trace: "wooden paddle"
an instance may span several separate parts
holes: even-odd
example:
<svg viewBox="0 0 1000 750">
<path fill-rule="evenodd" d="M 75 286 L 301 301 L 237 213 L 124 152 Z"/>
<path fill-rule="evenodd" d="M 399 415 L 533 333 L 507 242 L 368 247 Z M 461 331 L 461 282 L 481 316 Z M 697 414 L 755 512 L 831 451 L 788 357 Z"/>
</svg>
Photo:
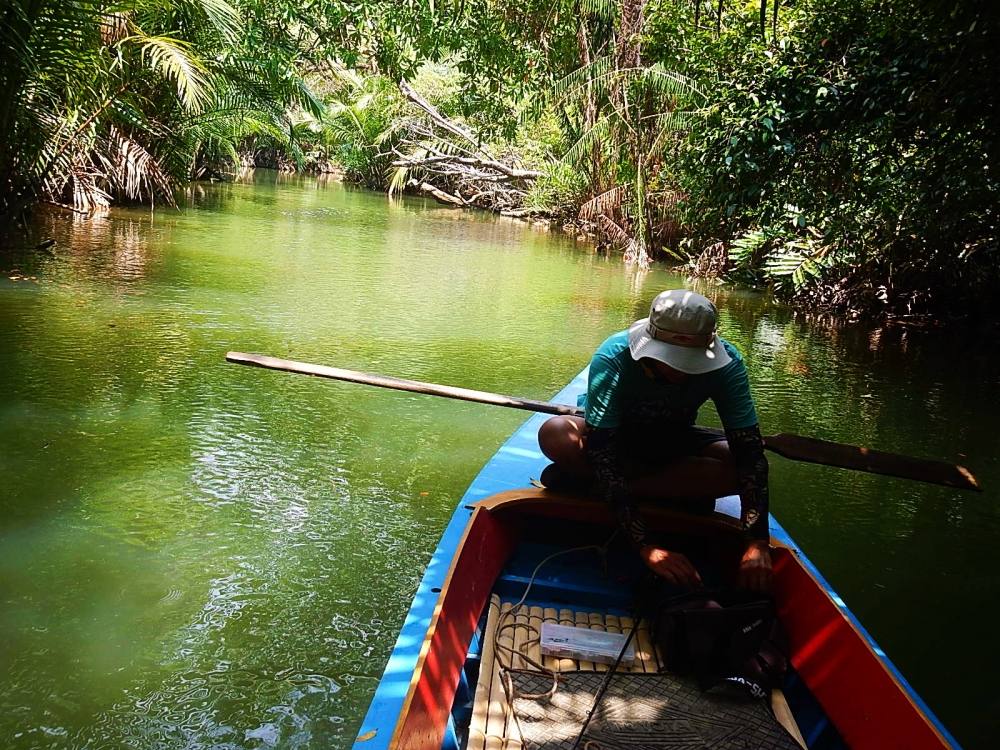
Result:
<svg viewBox="0 0 1000 750">
<path fill-rule="evenodd" d="M 916 458 L 786 433 L 764 437 L 765 447 L 785 458 L 944 485 L 964 489 L 983 491 L 973 473 L 963 466 L 934 460 Z M 228 352 L 226 358 L 229 362 L 387 388 L 556 415 L 583 416 L 583 410 L 573 406 L 506 396 L 487 392 L 391 377 L 242 352 Z"/>
</svg>

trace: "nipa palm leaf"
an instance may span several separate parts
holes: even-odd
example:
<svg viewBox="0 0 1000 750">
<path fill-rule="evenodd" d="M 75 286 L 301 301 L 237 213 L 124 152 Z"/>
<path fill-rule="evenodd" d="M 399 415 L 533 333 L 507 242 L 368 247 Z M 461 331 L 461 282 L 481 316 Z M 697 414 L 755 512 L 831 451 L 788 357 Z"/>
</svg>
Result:
<svg viewBox="0 0 1000 750">
<path fill-rule="evenodd" d="M 595 144 L 603 145 L 614 128 L 620 121 L 620 114 L 615 111 L 604 115 L 590 128 L 584 131 L 576 141 L 566 152 L 562 158 L 563 162 L 570 165 L 576 165 L 581 163 L 587 158 Z"/>
<path fill-rule="evenodd" d="M 188 111 L 197 111 L 208 99 L 204 65 L 194 54 L 190 44 L 184 41 L 167 36 L 156 36 L 139 35 L 125 38 L 121 44 L 131 41 L 138 45 L 147 64 L 164 78 L 173 81 L 176 87 L 178 97 Z"/>
<path fill-rule="evenodd" d="M 618 185 L 592 198 L 581 205 L 578 216 L 582 219 L 594 219 L 600 215 L 611 215 L 623 205 L 629 193 L 629 185 Z"/>
<path fill-rule="evenodd" d="M 785 244 L 774 251 L 765 259 L 764 269 L 768 276 L 782 284 L 787 284 L 789 280 L 795 290 L 801 289 L 812 279 L 819 279 L 822 275 L 822 267 L 811 251 L 810 245 L 793 241 Z"/>
</svg>

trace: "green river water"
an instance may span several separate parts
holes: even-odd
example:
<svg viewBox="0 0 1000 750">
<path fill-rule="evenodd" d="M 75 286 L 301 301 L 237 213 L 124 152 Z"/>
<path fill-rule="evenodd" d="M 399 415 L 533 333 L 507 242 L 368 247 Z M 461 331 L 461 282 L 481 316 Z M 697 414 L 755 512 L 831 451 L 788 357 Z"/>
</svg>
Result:
<svg viewBox="0 0 1000 750">
<path fill-rule="evenodd" d="M 39 217 L 24 245 L 55 237 L 52 251 L 9 250 L 0 256 L 0 746 L 7 748 L 349 748 L 430 553 L 463 490 L 525 413 L 226 365 L 224 353 L 236 349 L 540 399 L 549 398 L 582 368 L 603 338 L 644 314 L 654 293 L 685 281 L 660 269 L 639 275 L 578 242 L 515 222 L 410 199 L 399 202 L 341 185 L 263 173 L 244 183 L 192 187 L 179 210 L 120 210 L 89 222 L 61 214 Z M 982 495 L 772 459 L 772 509 L 955 736 L 968 747 L 993 747 L 1000 724 L 999 656 L 993 636 L 1000 605 L 1000 463 L 996 457 L 1000 386 L 996 343 L 962 332 L 826 327 L 805 322 L 759 296 L 720 287 L 700 287 L 720 304 L 722 333 L 746 353 L 764 432 L 787 431 L 929 457 L 968 461 L 988 488 Z"/>
</svg>

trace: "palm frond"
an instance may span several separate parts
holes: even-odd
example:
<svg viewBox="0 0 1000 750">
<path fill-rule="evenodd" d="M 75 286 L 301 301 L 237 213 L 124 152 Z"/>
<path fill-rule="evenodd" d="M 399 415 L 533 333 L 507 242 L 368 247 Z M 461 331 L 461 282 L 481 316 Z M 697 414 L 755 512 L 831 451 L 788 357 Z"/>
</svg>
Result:
<svg viewBox="0 0 1000 750">
<path fill-rule="evenodd" d="M 695 85 L 692 79 L 674 71 L 668 70 L 661 62 L 650 66 L 642 67 L 630 71 L 629 75 L 642 83 L 645 88 L 663 97 L 682 100 L 693 96 L 704 100 L 704 95 Z"/>
<path fill-rule="evenodd" d="M 645 161 L 648 164 L 665 155 L 670 140 L 675 134 L 689 130 L 695 115 L 686 111 L 672 110 L 641 118 L 641 122 L 648 120 L 652 122 L 651 129 L 655 135 L 647 150 Z"/>
<path fill-rule="evenodd" d="M 125 38 L 121 44 L 132 41 L 139 46 L 143 57 L 151 68 L 155 70 L 166 79 L 175 82 L 178 98 L 188 110 L 197 110 L 207 99 L 205 72 L 204 66 L 193 53 L 190 43 L 168 36 L 137 35 Z"/>
<path fill-rule="evenodd" d="M 410 176 L 415 169 L 408 165 L 401 165 L 396 167 L 391 171 L 388 188 L 387 192 L 390 198 L 402 193 L 406 186 Z M 415 161 L 419 161 L 427 156 L 429 152 L 426 148 L 416 148 L 406 155 Z"/>
<path fill-rule="evenodd" d="M 387 192 L 388 196 L 391 198 L 402 193 L 407 185 L 410 171 L 409 167 L 401 166 L 395 168 L 392 172 L 389 181 Z"/>
<path fill-rule="evenodd" d="M 598 225 L 602 232 L 606 234 L 611 240 L 614 245 L 621 247 L 628 247 L 633 241 L 633 235 L 611 218 L 605 214 L 600 214 L 597 218 Z"/>
<path fill-rule="evenodd" d="M 224 40 L 231 43 L 236 41 L 240 35 L 243 22 L 240 12 L 226 0 L 192 0 L 197 4 L 213 26 Z"/>
<path fill-rule="evenodd" d="M 615 61 L 613 56 L 609 54 L 594 59 L 590 64 L 581 66 L 552 84 L 549 88 L 545 98 L 550 101 L 563 101 L 572 97 L 577 93 L 588 86 L 605 79 L 615 72 Z"/>
<path fill-rule="evenodd" d="M 579 7 L 583 12 L 592 16 L 608 21 L 613 21 L 618 16 L 618 4 L 617 0 L 580 0 Z"/>
<path fill-rule="evenodd" d="M 597 223 L 600 230 L 610 238 L 612 245 L 623 249 L 623 259 L 628 265 L 637 264 L 642 269 L 649 268 L 650 259 L 645 242 L 642 236 L 628 231 L 621 225 L 605 214 L 599 214 Z"/>
<path fill-rule="evenodd" d="M 143 146 L 125 134 L 112 127 L 106 139 L 106 149 L 96 151 L 95 156 L 102 164 L 109 184 L 132 200 L 139 200 L 147 196 L 151 198 L 156 195 L 165 199 L 168 203 L 173 204 L 172 183 L 169 177 L 162 169 L 156 158 Z"/>
<path fill-rule="evenodd" d="M 634 236 L 627 245 L 623 254 L 623 259 L 626 265 L 638 265 L 640 269 L 644 270 L 649 268 L 651 260 L 646 245 L 640 236 Z"/>
<path fill-rule="evenodd" d="M 80 165 L 71 172 L 70 181 L 73 205 L 80 211 L 90 212 L 109 207 L 111 200 L 111 195 L 99 186 L 97 176 Z"/>
<path fill-rule="evenodd" d="M 294 74 L 292 78 L 289 82 L 291 89 L 291 94 L 290 99 L 301 107 L 304 111 L 317 118 L 321 118 L 325 110 L 324 102 L 320 98 L 300 75 Z"/>
<path fill-rule="evenodd" d="M 810 242 L 794 241 L 785 243 L 767 256 L 764 262 L 764 270 L 769 277 L 787 283 L 790 279 L 792 287 L 796 290 L 803 288 L 810 279 L 818 279 L 822 277 L 823 264 L 822 257 L 817 258 Z"/>
<path fill-rule="evenodd" d="M 773 235 L 765 230 L 758 229 L 746 232 L 731 243 L 728 253 L 729 260 L 738 268 L 746 268 L 755 264 L 755 260 L 767 244 L 771 240 Z"/>
<path fill-rule="evenodd" d="M 594 145 L 602 143 L 609 135 L 620 118 L 616 111 L 603 116 L 590 128 L 582 133 L 576 141 L 566 152 L 562 157 L 562 161 L 571 165 L 580 164 L 587 157 Z"/>
<path fill-rule="evenodd" d="M 581 219 L 593 219 L 600 215 L 609 215 L 621 208 L 629 193 L 629 185 L 618 185 L 592 198 L 580 206 L 579 215 Z"/>
</svg>

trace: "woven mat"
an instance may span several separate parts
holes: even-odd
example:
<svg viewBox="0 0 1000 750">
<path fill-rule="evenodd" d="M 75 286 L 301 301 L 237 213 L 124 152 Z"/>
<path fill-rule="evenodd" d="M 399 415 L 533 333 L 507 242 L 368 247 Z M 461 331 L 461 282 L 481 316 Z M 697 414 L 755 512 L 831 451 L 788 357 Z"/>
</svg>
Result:
<svg viewBox="0 0 1000 750">
<path fill-rule="evenodd" d="M 778 723 L 765 703 L 724 688 L 701 692 L 693 682 L 668 674 L 615 673 L 579 747 L 588 750 L 751 750 L 800 750 L 798 744 Z M 519 696 L 546 693 L 551 687 L 551 678 L 543 674 L 519 671 L 510 673 L 515 690 L 514 708 L 525 750 L 571 750 L 606 674 L 580 671 L 560 674 L 558 689 L 552 697 L 528 698 Z"/>
</svg>

